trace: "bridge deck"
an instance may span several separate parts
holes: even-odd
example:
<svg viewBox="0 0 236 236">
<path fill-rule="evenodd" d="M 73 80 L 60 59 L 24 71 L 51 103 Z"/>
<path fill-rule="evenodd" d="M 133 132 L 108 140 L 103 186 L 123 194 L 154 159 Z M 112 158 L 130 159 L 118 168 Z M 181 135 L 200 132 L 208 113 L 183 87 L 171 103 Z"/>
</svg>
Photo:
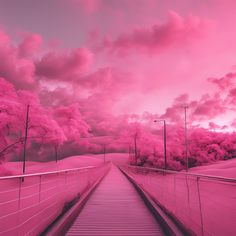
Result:
<svg viewBox="0 0 236 236">
<path fill-rule="evenodd" d="M 110 171 L 89 199 L 84 208 L 66 234 L 68 236 L 76 235 L 85 236 L 122 236 L 145 236 L 154 236 L 164 235 L 163 231 L 138 194 L 132 185 L 120 171 L 114 166 L 112 166 Z"/>
</svg>

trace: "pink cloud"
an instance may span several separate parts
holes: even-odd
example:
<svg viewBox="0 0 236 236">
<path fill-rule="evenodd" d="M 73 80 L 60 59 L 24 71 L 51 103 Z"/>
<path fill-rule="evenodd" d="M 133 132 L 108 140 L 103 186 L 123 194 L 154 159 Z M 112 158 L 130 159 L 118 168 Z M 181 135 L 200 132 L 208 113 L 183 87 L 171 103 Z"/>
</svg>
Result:
<svg viewBox="0 0 236 236">
<path fill-rule="evenodd" d="M 181 123 L 183 120 L 183 105 L 189 104 L 189 98 L 188 94 L 183 94 L 176 98 L 175 99 L 172 106 L 167 108 L 165 112 L 161 117 L 162 118 L 167 119 L 172 122 L 177 123 Z"/>
<path fill-rule="evenodd" d="M 74 0 L 74 3 L 78 4 L 84 8 L 84 10 L 90 13 L 96 11 L 102 3 L 102 1 L 100 0 L 81 0 L 77 1 L 79 0 Z"/>
<path fill-rule="evenodd" d="M 234 119 L 231 123 L 230 125 L 235 128 L 236 128 L 236 119 Z"/>
<path fill-rule="evenodd" d="M 153 95 L 150 100 L 161 117 L 167 119 L 169 132 L 168 137 L 171 147 L 168 151 L 173 158 L 183 158 L 183 128 L 183 104 L 188 104 L 188 122 L 207 121 L 225 113 L 229 99 L 233 99 L 236 94 L 234 86 L 235 73 L 230 73 L 221 78 L 209 79 L 212 83 L 217 85 L 217 91 L 207 91 L 207 95 L 201 96 L 198 90 L 194 91 L 197 76 L 209 77 L 209 71 L 199 67 L 197 62 L 204 58 L 201 50 L 197 56 L 192 54 L 192 47 L 205 35 L 209 22 L 202 18 L 191 15 L 183 17 L 174 12 L 170 12 L 166 23 L 160 23 L 150 27 L 141 26 L 130 32 L 126 31 L 134 24 L 128 23 L 121 32 L 114 26 L 110 33 L 119 37 L 112 39 L 107 39 L 102 46 L 103 49 L 114 54 L 133 55 L 130 61 L 123 58 L 112 57 L 105 54 L 92 54 L 90 50 L 83 47 L 67 50 L 63 50 L 59 48 L 50 48 L 49 52 L 41 51 L 44 46 L 42 36 L 35 34 L 26 35 L 20 44 L 15 45 L 6 33 L 0 33 L 0 75 L 12 84 L 0 83 L 0 95 L 10 103 L 4 101 L 4 105 L 11 111 L 17 112 L 19 117 L 10 118 L 9 114 L 2 112 L 1 117 L 4 122 L 9 119 L 12 133 L 16 130 L 22 133 L 23 125 L 19 126 L 16 119 L 23 121 L 25 116 L 25 104 L 32 103 L 32 114 L 31 120 L 33 124 L 40 123 L 40 128 L 31 129 L 31 134 L 42 134 L 42 128 L 52 134 L 52 138 L 42 142 L 34 142 L 31 147 L 37 153 L 43 153 L 43 144 L 50 148 L 54 144 L 63 143 L 61 150 L 71 154 L 76 153 L 81 142 L 81 136 L 87 136 L 90 131 L 94 135 L 108 135 L 119 136 L 121 131 L 129 129 L 130 120 L 138 119 L 151 122 L 156 118 L 155 114 L 146 113 L 140 116 L 136 114 L 130 115 L 135 109 L 145 103 L 149 94 Z M 151 135 L 152 131 L 161 140 L 161 131 L 145 126 L 140 142 L 143 146 L 139 152 L 143 155 L 154 154 L 155 144 L 162 145 L 161 141 L 155 142 L 156 136 Z M 203 159 L 207 158 L 208 152 L 205 152 L 197 138 L 207 137 L 212 140 L 212 136 L 206 131 L 198 130 L 191 154 L 197 159 L 194 149 Z M 173 58 L 170 52 L 152 61 L 145 57 L 136 57 L 137 53 L 156 54 L 174 48 L 179 48 Z M 90 1 L 87 8 L 99 15 L 100 2 Z M 8 141 L 7 137 L 8 125 L 4 123 L 0 137 L 5 145 Z M 115 109 L 122 101 L 127 105 L 126 114 L 122 116 L 119 109 L 115 113 Z M 212 144 L 208 149 L 209 153 L 217 149 L 212 141 L 206 140 L 204 144 Z M 224 127 L 210 121 L 209 128 L 220 129 Z M 107 5 L 125 7 L 118 1 L 110 1 Z M 171 106 L 167 106 L 175 96 L 187 91 L 189 93 L 177 97 Z M 100 34 L 108 32 L 109 27 L 99 29 Z M 157 103 L 158 99 L 163 108 L 167 107 L 166 111 L 162 112 Z M 200 43 L 197 48 L 203 50 L 204 44 Z M 224 100 L 223 92 L 228 96 L 228 100 Z M 182 91 L 176 91 L 177 86 L 181 86 Z M 161 148 L 158 157 L 163 157 Z M 199 95 L 192 98 L 193 92 Z M 195 74 L 202 69 L 204 73 Z M 92 33 L 91 37 L 100 37 Z M 140 74 L 139 68 L 145 68 Z M 17 89 L 27 89 L 28 91 L 21 91 Z M 145 22 L 141 25 L 151 25 Z M 78 150 L 89 151 L 82 148 Z M 222 134 L 218 140 L 222 140 Z M 134 4 L 130 3 L 131 9 Z M 169 102 L 166 102 L 165 95 Z M 149 67 L 151 63 L 153 68 Z M 190 85 L 192 81 L 194 85 Z"/>
<path fill-rule="evenodd" d="M 223 101 L 224 99 L 224 103 L 227 108 L 230 109 L 234 110 L 235 109 L 234 106 L 236 103 L 236 90 L 235 86 L 236 78 L 236 74 L 235 72 L 231 72 L 229 73 L 228 73 L 224 76 L 220 78 L 209 78 L 208 81 L 216 85 L 218 85 L 217 86 L 219 90 L 219 94 L 221 94 L 225 96 L 225 97 L 221 99 Z"/>
<path fill-rule="evenodd" d="M 56 88 L 52 91 L 49 91 L 49 90 L 45 88 L 40 90 L 39 93 L 39 97 L 42 104 L 47 107 L 57 107 L 61 105 L 66 106 L 77 102 L 79 98 L 76 96 L 76 92 L 63 88 L 62 88 L 58 87 L 60 88 Z"/>
<path fill-rule="evenodd" d="M 36 64 L 36 75 L 43 78 L 49 79 L 53 79 L 65 81 L 69 81 L 73 80 L 77 78 L 85 73 L 91 63 L 93 58 L 92 53 L 88 50 L 84 48 L 77 48 L 79 49 L 75 49 L 68 52 L 56 53 L 58 52 L 50 52 L 45 54 Z"/>
<path fill-rule="evenodd" d="M 36 36 L 28 35 L 23 41 L 23 43 L 18 46 L 13 45 L 9 36 L 1 30 L 0 35 L 0 61 L 1 59 L 0 68 L 0 76 L 5 78 L 19 88 L 32 88 L 36 86 L 34 75 L 35 69 L 34 61 L 33 60 L 22 55 L 23 51 L 29 50 L 30 38 L 34 40 Z M 31 44 L 31 51 L 33 48 L 33 44 Z"/>
<path fill-rule="evenodd" d="M 104 0 L 70 0 L 74 7 L 75 6 L 80 9 L 82 7 L 85 12 L 88 13 L 98 13 L 99 11 L 106 10 L 104 9 L 109 10 L 109 12 L 115 13 L 117 11 L 124 11 L 124 8 L 130 12 L 130 11 L 134 10 L 140 10 L 145 8 L 149 9 L 156 5 L 157 4 L 156 0 L 138 0 L 134 1 L 126 0 L 118 0 L 120 1 L 114 0 L 108 0 L 110 1 Z M 68 5 L 68 0 L 67 3 Z"/>
<path fill-rule="evenodd" d="M 211 96 L 207 94 L 207 95 L 202 96 L 202 97 L 198 103 L 197 101 L 196 107 L 193 112 L 193 116 L 194 115 L 200 118 L 206 118 L 210 119 L 222 114 L 223 114 L 226 112 L 226 108 L 224 103 L 218 93 L 213 96 Z"/>
<path fill-rule="evenodd" d="M 216 94 L 206 94 L 202 96 L 199 100 L 190 100 L 187 94 L 182 95 L 176 98 L 173 103 L 172 106 L 168 107 L 165 112 L 161 117 L 162 118 L 167 119 L 172 122 L 178 124 L 182 122 L 183 124 L 183 114 L 184 116 L 183 106 L 187 105 L 188 107 L 187 114 L 188 112 L 188 119 L 190 124 L 197 120 L 197 122 L 211 119 L 216 118 L 216 117 L 226 113 L 227 109 L 227 104 L 225 100 L 221 97 L 219 93 L 214 93 Z"/>
<path fill-rule="evenodd" d="M 10 38 L 4 31 L 0 30 L 0 46 L 5 46 L 9 45 L 10 41 Z"/>
<path fill-rule="evenodd" d="M 209 128 L 210 129 L 214 131 L 217 130 L 223 130 L 229 127 L 227 125 L 223 125 L 223 126 L 217 124 L 213 122 L 209 122 L 208 124 Z"/>
<path fill-rule="evenodd" d="M 227 100 L 229 107 L 230 105 L 233 107 L 230 107 L 234 109 L 234 105 L 236 104 L 236 88 L 233 88 L 229 90 L 227 96 Z"/>
<path fill-rule="evenodd" d="M 231 72 L 227 74 L 223 77 L 219 78 L 209 78 L 208 81 L 218 86 L 219 89 L 223 91 L 227 90 L 233 86 L 235 78 L 236 78 L 236 73 L 233 73 Z"/>
<path fill-rule="evenodd" d="M 0 67 L 0 76 L 1 76 L 12 82 L 12 83 L 16 85 L 20 88 L 25 88 L 30 86 L 34 86 L 34 74 L 35 68 L 34 63 L 30 60 L 23 58 L 19 58 L 18 55 L 17 49 L 16 49 L 9 47 L 0 47 L 0 58 L 1 62 Z"/>
<path fill-rule="evenodd" d="M 118 94 L 124 93 L 128 90 L 133 86 L 135 82 L 133 78 L 127 73 L 123 73 L 121 70 L 110 67 L 103 67 L 105 68 L 100 68 L 94 72 L 89 74 L 81 79 L 80 81 L 80 85 L 94 92 L 103 92 L 105 96 L 107 95 L 112 97 Z"/>
<path fill-rule="evenodd" d="M 36 53 L 39 49 L 42 44 L 42 37 L 40 35 L 36 34 L 29 34 L 25 36 L 23 40 L 19 45 L 18 47 L 19 51 L 19 55 L 22 56 L 30 56 Z"/>
<path fill-rule="evenodd" d="M 203 37 L 206 33 L 209 23 L 207 20 L 198 17 L 193 15 L 190 15 L 184 18 L 177 13 L 173 11 L 169 11 L 167 23 L 163 24 L 156 24 L 149 28 L 145 27 L 138 27 L 130 33 L 124 34 L 120 34 L 117 38 L 113 40 L 108 37 L 105 38 L 100 48 L 108 51 L 115 54 L 119 54 L 123 55 L 132 52 L 141 52 L 145 53 L 152 54 L 160 53 L 172 47 L 182 47 L 189 43 L 191 43 L 196 40 Z"/>
</svg>

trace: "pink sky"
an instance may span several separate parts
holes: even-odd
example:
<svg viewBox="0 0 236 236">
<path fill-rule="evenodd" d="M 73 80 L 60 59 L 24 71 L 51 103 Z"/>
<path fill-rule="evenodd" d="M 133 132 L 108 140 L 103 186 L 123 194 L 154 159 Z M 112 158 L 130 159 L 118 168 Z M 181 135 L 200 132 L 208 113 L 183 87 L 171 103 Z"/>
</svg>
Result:
<svg viewBox="0 0 236 236">
<path fill-rule="evenodd" d="M 181 104 L 186 103 L 190 104 L 191 121 L 207 126 L 210 121 L 215 122 L 219 125 L 230 125 L 234 120 L 234 107 L 235 103 L 234 76 L 236 61 L 235 55 L 236 43 L 236 33 L 234 29 L 236 5 L 235 1 L 211 0 L 204 1 L 186 0 L 179 1 L 175 0 L 162 1 L 158 0 L 56 0 L 47 1 L 11 0 L 5 1 L 1 0 L 0 5 L 0 58 L 3 62 L 0 66 L 0 76 L 14 85 L 18 89 L 28 90 L 39 96 L 41 103 L 48 106 L 61 104 L 66 106 L 76 102 L 80 104 L 82 114 L 95 113 L 99 112 L 101 117 L 105 113 L 117 115 L 129 113 L 139 113 L 148 112 L 158 114 L 174 122 L 178 113 L 182 113 Z"/>
</svg>

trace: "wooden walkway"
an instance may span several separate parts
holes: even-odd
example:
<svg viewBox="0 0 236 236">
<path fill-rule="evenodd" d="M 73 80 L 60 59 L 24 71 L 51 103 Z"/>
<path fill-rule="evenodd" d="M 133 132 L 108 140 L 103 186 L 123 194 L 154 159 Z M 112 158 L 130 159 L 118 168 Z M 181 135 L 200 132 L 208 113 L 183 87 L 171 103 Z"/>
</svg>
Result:
<svg viewBox="0 0 236 236">
<path fill-rule="evenodd" d="M 112 165 L 111 170 L 103 180 L 87 202 L 84 208 L 66 234 L 68 236 L 119 236 L 154 236 L 164 235 L 160 226 L 150 212 L 137 192 L 132 185 L 120 171 L 118 168 Z"/>
</svg>

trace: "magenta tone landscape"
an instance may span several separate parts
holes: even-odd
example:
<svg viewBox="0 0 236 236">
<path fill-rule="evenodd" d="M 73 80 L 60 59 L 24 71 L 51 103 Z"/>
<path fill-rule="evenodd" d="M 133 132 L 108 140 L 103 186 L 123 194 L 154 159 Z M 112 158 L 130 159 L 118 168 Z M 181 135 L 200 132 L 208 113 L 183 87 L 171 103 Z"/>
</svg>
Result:
<svg viewBox="0 0 236 236">
<path fill-rule="evenodd" d="M 230 236 L 236 235 L 235 221 L 236 217 L 236 45 L 236 0 L 165 0 L 52 0 L 48 1 L 16 0 L 0 1 L 0 236 L 43 235 L 128 235 L 175 235 Z"/>
</svg>

